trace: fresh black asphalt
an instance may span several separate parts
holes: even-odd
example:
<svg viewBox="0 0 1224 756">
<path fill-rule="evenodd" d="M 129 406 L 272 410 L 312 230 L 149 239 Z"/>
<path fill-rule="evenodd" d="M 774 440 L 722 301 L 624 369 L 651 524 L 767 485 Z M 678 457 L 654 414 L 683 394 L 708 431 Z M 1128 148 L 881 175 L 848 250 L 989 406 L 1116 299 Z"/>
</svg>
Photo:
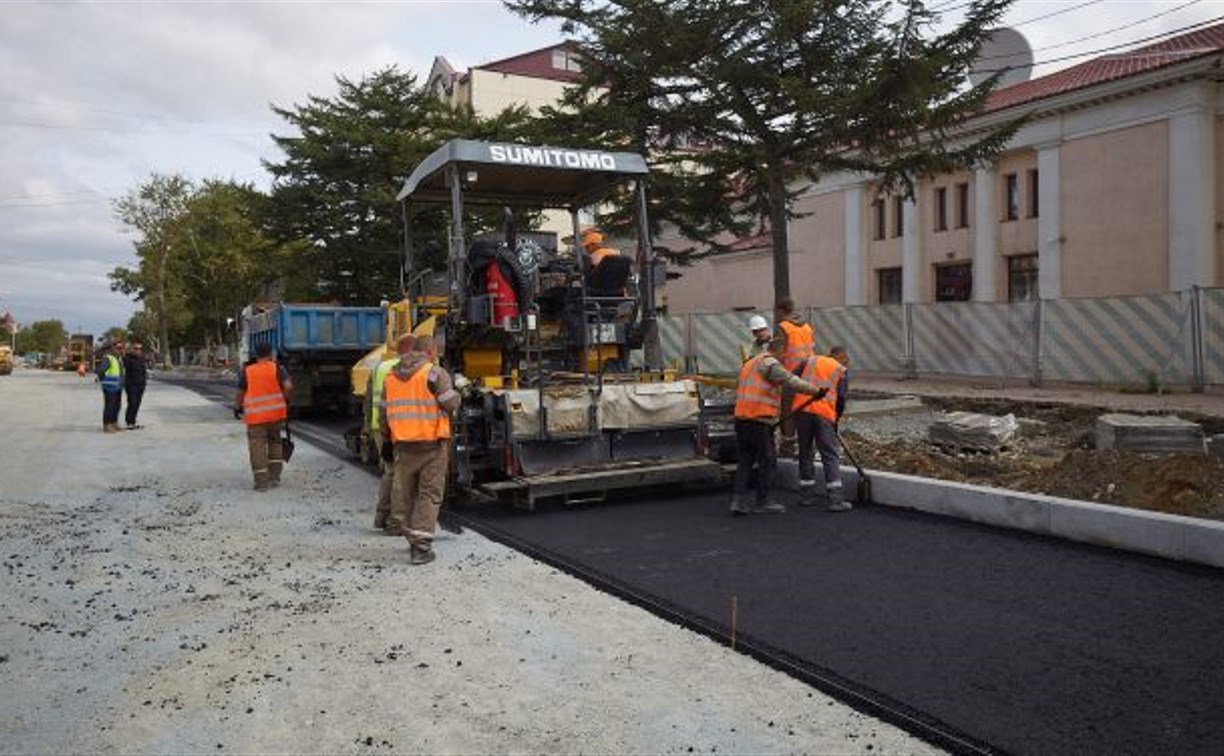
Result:
<svg viewBox="0 0 1224 756">
<path fill-rule="evenodd" d="M 464 513 L 475 527 L 642 599 L 645 605 L 692 617 L 715 637 L 728 634 L 733 596 L 741 639 L 831 680 L 840 680 L 917 710 L 921 719 L 941 723 L 995 749 L 1020 754 L 1218 754 L 1224 751 L 1224 572 L 893 509 L 868 506 L 843 515 L 793 506 L 787 514 L 733 518 L 726 513 L 726 493 L 663 495 L 571 509 L 556 507 L 530 514 L 492 506 Z"/>
</svg>

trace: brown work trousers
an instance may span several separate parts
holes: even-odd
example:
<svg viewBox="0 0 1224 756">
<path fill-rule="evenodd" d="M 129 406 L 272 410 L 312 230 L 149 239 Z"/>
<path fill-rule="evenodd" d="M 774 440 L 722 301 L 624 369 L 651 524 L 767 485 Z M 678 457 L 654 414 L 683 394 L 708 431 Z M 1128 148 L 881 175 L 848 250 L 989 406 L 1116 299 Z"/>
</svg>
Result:
<svg viewBox="0 0 1224 756">
<path fill-rule="evenodd" d="M 403 532 L 407 522 L 403 509 L 403 502 L 398 493 L 398 489 L 396 485 L 395 466 L 394 462 L 383 461 L 382 454 L 383 445 L 393 443 L 379 435 L 376 439 L 381 474 L 376 511 L 376 522 L 385 523 L 384 528 L 388 532 L 397 534 Z"/>
<path fill-rule="evenodd" d="M 281 438 L 282 420 L 272 422 L 247 425 L 248 446 L 250 462 L 256 489 L 262 490 L 279 482 L 283 465 Z"/>
<path fill-rule="evenodd" d="M 413 547 L 425 551 L 431 548 L 439 514 L 445 492 L 450 444 L 448 439 L 429 442 L 399 442 L 395 444 L 395 478 L 398 489 L 398 495 L 406 521 L 403 532 Z"/>
</svg>

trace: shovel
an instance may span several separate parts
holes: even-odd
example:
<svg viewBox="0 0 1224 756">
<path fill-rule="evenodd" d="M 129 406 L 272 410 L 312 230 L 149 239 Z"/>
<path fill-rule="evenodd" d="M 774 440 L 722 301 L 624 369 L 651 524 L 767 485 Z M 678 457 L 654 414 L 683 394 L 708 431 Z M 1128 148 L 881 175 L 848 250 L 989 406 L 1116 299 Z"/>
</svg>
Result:
<svg viewBox="0 0 1224 756">
<path fill-rule="evenodd" d="M 856 498 L 859 503 L 864 504 L 870 504 L 872 499 L 871 482 L 854 455 L 851 448 L 846 442 L 840 433 L 840 430 L 835 426 L 835 433 L 838 440 L 857 472 L 857 477 Z"/>
</svg>

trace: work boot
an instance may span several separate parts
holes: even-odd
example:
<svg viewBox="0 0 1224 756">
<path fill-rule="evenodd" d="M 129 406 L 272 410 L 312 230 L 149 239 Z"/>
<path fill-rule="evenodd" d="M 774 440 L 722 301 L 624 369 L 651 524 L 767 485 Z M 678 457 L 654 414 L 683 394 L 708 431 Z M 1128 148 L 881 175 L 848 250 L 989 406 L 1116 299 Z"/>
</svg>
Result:
<svg viewBox="0 0 1224 756">
<path fill-rule="evenodd" d="M 258 492 L 265 492 L 269 490 L 269 481 L 267 472 L 254 473 L 254 490 Z"/>
<path fill-rule="evenodd" d="M 759 502 L 752 508 L 752 513 L 757 514 L 772 514 L 785 513 L 787 510 L 783 504 L 772 500 L 768 500 L 764 502 Z"/>
<path fill-rule="evenodd" d="M 729 511 L 734 516 L 740 516 L 750 514 L 751 510 L 738 494 L 734 494 L 732 498 Z"/>
<path fill-rule="evenodd" d="M 826 501 L 825 497 L 812 488 L 801 489 L 799 501 L 799 506 L 808 507 L 818 506 Z"/>
<path fill-rule="evenodd" d="M 854 508 L 852 504 L 839 498 L 837 498 L 832 500 L 827 508 L 828 511 L 833 512 L 845 512 L 850 511 Z"/>
<path fill-rule="evenodd" d="M 117 428 L 112 427 L 112 425 L 108 424 L 104 424 L 102 429 L 104 433 L 112 433 L 117 432 Z"/>
<path fill-rule="evenodd" d="M 425 565 L 435 560 L 436 556 L 432 549 L 433 548 L 425 549 L 415 546 L 410 546 L 410 564 L 415 565 Z"/>
<path fill-rule="evenodd" d="M 268 480 L 270 487 L 276 487 L 280 485 L 281 475 L 283 468 L 283 462 L 269 462 L 269 475 Z"/>
<path fill-rule="evenodd" d="M 383 530 L 387 529 L 388 512 L 380 511 L 375 514 L 374 525 L 375 529 Z"/>
</svg>

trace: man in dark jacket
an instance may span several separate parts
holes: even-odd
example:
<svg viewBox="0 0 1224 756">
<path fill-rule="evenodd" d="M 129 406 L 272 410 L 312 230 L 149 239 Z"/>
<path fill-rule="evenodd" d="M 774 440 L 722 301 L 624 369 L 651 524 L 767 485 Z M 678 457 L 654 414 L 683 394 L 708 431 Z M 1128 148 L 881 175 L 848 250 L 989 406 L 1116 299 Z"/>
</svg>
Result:
<svg viewBox="0 0 1224 756">
<path fill-rule="evenodd" d="M 137 418 L 147 381 L 147 365 L 141 342 L 133 339 L 123 357 L 124 390 L 126 395 L 127 404 L 125 415 L 126 426 L 129 431 L 143 427 L 137 424 Z"/>
</svg>

